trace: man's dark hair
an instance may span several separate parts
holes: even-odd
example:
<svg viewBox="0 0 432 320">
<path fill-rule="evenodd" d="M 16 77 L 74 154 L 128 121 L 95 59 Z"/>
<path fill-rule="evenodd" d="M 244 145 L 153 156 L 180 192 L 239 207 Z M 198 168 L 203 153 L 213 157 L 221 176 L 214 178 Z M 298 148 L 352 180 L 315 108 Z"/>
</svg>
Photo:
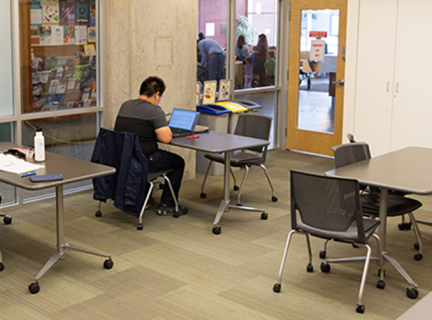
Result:
<svg viewBox="0 0 432 320">
<path fill-rule="evenodd" d="M 161 96 L 164 92 L 166 88 L 164 81 L 158 77 L 154 76 L 151 76 L 144 80 L 141 85 L 140 90 L 140 95 L 144 95 L 148 97 L 151 97 L 158 92 L 159 92 Z"/>
</svg>

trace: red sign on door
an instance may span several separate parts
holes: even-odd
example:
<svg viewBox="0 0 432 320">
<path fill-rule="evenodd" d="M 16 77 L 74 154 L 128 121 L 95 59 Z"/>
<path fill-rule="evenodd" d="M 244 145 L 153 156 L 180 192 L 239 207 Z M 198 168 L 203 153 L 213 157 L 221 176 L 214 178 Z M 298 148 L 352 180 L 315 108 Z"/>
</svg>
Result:
<svg viewBox="0 0 432 320">
<path fill-rule="evenodd" d="M 309 37 L 322 38 L 326 38 L 327 36 L 327 32 L 325 31 L 310 31 Z"/>
</svg>

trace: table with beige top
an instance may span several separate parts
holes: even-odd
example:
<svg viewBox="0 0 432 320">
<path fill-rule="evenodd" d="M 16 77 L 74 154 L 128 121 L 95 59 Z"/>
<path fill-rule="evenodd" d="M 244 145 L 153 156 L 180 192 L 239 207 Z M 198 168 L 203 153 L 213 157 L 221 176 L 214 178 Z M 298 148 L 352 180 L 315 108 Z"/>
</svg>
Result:
<svg viewBox="0 0 432 320">
<path fill-rule="evenodd" d="M 64 231 L 64 214 L 63 191 L 63 185 L 74 182 L 109 175 L 115 173 L 115 168 L 61 155 L 49 152 L 46 152 L 46 161 L 39 163 L 45 166 L 35 171 L 37 175 L 54 174 L 61 174 L 64 180 L 40 182 L 37 183 L 31 182 L 29 176 L 23 178 L 18 174 L 0 171 L 0 181 L 14 186 L 28 190 L 38 190 L 55 187 L 56 193 L 56 232 L 57 240 L 56 251 L 46 263 L 36 276 L 35 281 L 29 285 L 29 290 L 32 294 L 39 292 L 40 288 L 38 281 L 55 263 L 65 255 L 67 250 L 71 249 L 107 258 L 104 262 L 104 267 L 111 270 L 113 263 L 110 254 L 105 254 L 92 250 L 80 247 L 66 242 Z M 10 148 L 21 147 L 11 143 L 2 142 L 0 145 L 0 151 L 4 152 Z"/>
<path fill-rule="evenodd" d="M 432 158 L 432 149 L 420 147 L 408 147 L 403 149 L 395 151 L 363 161 L 355 163 L 350 165 L 326 172 L 326 175 L 330 175 L 358 180 L 360 183 L 380 188 L 380 201 L 379 218 L 381 222 L 379 229 L 379 235 L 382 242 L 383 256 L 405 279 L 414 288 L 407 288 L 407 297 L 414 298 L 418 297 L 417 285 L 402 267 L 395 258 L 392 257 L 386 248 L 386 229 L 387 207 L 388 190 L 392 190 L 410 194 L 424 195 L 428 195 L 432 194 L 432 172 L 431 168 Z"/>
</svg>

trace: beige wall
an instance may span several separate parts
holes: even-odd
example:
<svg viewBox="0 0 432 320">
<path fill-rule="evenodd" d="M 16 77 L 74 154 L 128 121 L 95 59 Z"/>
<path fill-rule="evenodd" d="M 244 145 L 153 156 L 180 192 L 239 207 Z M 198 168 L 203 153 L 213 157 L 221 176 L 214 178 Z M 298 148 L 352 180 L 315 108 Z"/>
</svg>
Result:
<svg viewBox="0 0 432 320">
<path fill-rule="evenodd" d="M 146 77 L 153 75 L 161 77 L 167 85 L 167 89 L 162 100 L 161 105 L 165 112 L 169 112 L 175 107 L 190 109 L 195 109 L 196 57 L 196 38 L 197 0 L 163 0 L 156 6 L 154 0 L 105 0 L 102 6 L 104 38 L 104 79 L 105 83 L 104 102 L 106 109 L 104 116 L 104 127 L 112 128 L 119 108 L 123 101 L 138 97 L 139 86 Z M 195 175 L 195 152 L 172 147 L 162 146 L 182 155 L 187 164 L 185 179 L 193 179 Z"/>
</svg>

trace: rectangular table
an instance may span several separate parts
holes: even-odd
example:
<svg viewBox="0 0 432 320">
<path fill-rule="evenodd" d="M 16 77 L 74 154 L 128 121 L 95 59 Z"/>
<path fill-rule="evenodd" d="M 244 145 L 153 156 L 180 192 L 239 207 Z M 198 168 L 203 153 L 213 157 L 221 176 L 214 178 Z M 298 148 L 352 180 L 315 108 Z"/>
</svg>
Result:
<svg viewBox="0 0 432 320">
<path fill-rule="evenodd" d="M 402 267 L 389 253 L 386 249 L 386 227 L 388 190 L 393 190 L 411 194 L 426 195 L 432 194 L 432 172 L 431 168 L 432 156 L 432 149 L 419 147 L 409 147 L 395 151 L 376 157 L 333 170 L 326 172 L 327 175 L 349 178 L 358 180 L 360 183 L 380 188 L 380 201 L 379 218 L 381 222 L 379 229 L 379 235 L 382 241 L 383 253 L 384 258 L 412 285 L 416 288 L 418 286 L 411 278 Z"/>
<path fill-rule="evenodd" d="M 229 185 L 230 175 L 230 156 L 233 151 L 238 150 L 268 145 L 270 142 L 266 140 L 259 139 L 236 135 L 212 131 L 200 134 L 200 138 L 195 139 L 179 138 L 173 139 L 171 143 L 172 145 L 191 149 L 208 153 L 224 153 L 224 158 L 225 162 L 224 169 L 224 180 L 223 197 L 214 221 L 213 233 L 220 234 L 221 228 L 218 224 L 224 212 L 227 212 L 231 208 L 242 210 L 255 211 L 264 213 L 266 209 L 262 209 L 240 206 L 230 205 L 230 189 Z"/>
<path fill-rule="evenodd" d="M 46 263 L 35 278 L 35 282 L 29 285 L 29 292 L 34 293 L 39 292 L 39 287 L 38 280 L 61 258 L 65 255 L 67 249 L 71 249 L 83 252 L 108 258 L 104 263 L 105 269 L 111 269 L 113 265 L 111 258 L 111 254 L 105 254 L 70 244 L 65 242 L 64 227 L 63 186 L 65 184 L 98 177 L 113 174 L 115 173 L 115 168 L 57 154 L 46 152 L 46 160 L 40 163 L 46 167 L 36 170 L 37 175 L 52 174 L 61 174 L 64 180 L 34 183 L 30 181 L 30 177 L 21 178 L 20 174 L 10 173 L 0 171 L 0 181 L 21 188 L 29 190 L 37 190 L 55 187 L 56 193 L 56 228 L 57 240 L 56 251 Z M 2 142 L 0 145 L 0 151 L 3 152 L 14 147 L 22 147 L 11 143 Z"/>
</svg>

